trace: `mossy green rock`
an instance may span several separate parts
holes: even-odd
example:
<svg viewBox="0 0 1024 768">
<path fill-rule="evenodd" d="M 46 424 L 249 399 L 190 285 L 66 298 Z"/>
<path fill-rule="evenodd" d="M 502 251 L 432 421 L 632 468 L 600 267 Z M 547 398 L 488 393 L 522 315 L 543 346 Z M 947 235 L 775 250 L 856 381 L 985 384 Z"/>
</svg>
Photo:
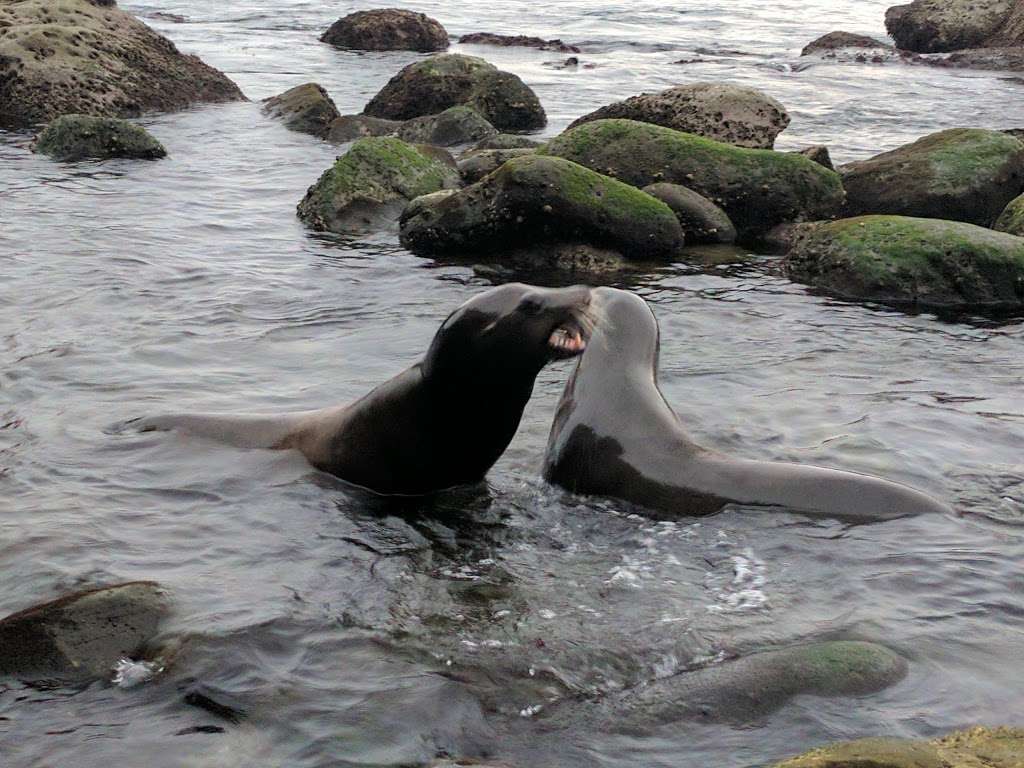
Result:
<svg viewBox="0 0 1024 768">
<path fill-rule="evenodd" d="M 463 182 L 467 184 L 475 183 L 502 166 L 506 162 L 514 158 L 534 154 L 536 150 L 528 148 L 515 148 L 511 149 L 499 149 L 477 150 L 462 155 L 457 163 Z"/>
<path fill-rule="evenodd" d="M 136 159 L 157 159 L 165 157 L 167 153 L 163 145 L 142 127 L 120 119 L 96 117 L 81 115 L 65 115 L 51 122 L 36 138 L 33 150 L 59 161 L 75 161 L 85 159 L 129 158 Z"/>
<path fill-rule="evenodd" d="M 664 203 L 632 187 L 560 158 L 529 155 L 509 160 L 496 171 L 455 194 L 415 202 L 401 215 L 401 243 L 418 254 L 495 253 L 537 243 L 584 243 L 614 250 L 632 259 L 663 259 L 677 255 L 683 245 L 683 234 L 675 215 Z"/>
<path fill-rule="evenodd" d="M 994 229 L 1000 231 L 1019 236 L 1024 236 L 1024 195 L 1020 195 L 1009 203 L 997 220 Z"/>
<path fill-rule="evenodd" d="M 414 118 L 402 124 L 397 131 L 397 137 L 411 143 L 425 143 L 445 147 L 471 143 L 499 133 L 476 109 L 464 106 L 455 106 L 438 114 Z"/>
<path fill-rule="evenodd" d="M 664 127 L 629 120 L 611 119 L 589 122 L 567 131 L 547 144 L 540 152 L 562 157 L 640 188 L 659 182 L 678 184 L 693 190 L 723 208 L 737 229 L 741 238 L 756 238 L 780 223 L 831 218 L 843 203 L 843 189 L 838 175 L 799 155 L 738 147 Z"/>
<path fill-rule="evenodd" d="M 930 741 L 918 741 L 898 739 L 867 739 L 841 743 L 813 750 L 803 755 L 777 764 L 774 768 L 1021 768 L 1024 764 L 1024 729 L 1003 727 L 997 728 L 977 727 Z"/>
<path fill-rule="evenodd" d="M 840 220 L 809 227 L 799 235 L 786 258 L 786 268 L 792 278 L 845 298 L 930 307 L 970 310 L 1016 310 L 1024 307 L 1024 238 L 959 222 L 892 216 L 867 216 Z"/>
<path fill-rule="evenodd" d="M 951 220 L 990 226 L 1010 201 L 1024 190 L 1024 142 L 1003 132 L 977 129 L 952 129 L 932 134 L 912 143 L 864 161 L 841 166 L 840 171 L 847 194 L 846 216 L 877 213 Z"/>
<path fill-rule="evenodd" d="M 458 174 L 455 169 L 396 138 L 376 137 L 358 140 L 346 154 L 340 157 L 307 192 L 297 209 L 299 218 L 314 229 L 343 233 L 364 231 L 378 226 L 398 214 L 407 201 L 458 184 Z"/>
<path fill-rule="evenodd" d="M 295 87 L 277 96 L 267 99 L 264 103 L 263 112 L 269 116 L 281 119 L 289 129 L 325 138 L 333 122 L 340 117 L 335 104 L 323 87 L 315 83 L 307 83 Z"/>
</svg>

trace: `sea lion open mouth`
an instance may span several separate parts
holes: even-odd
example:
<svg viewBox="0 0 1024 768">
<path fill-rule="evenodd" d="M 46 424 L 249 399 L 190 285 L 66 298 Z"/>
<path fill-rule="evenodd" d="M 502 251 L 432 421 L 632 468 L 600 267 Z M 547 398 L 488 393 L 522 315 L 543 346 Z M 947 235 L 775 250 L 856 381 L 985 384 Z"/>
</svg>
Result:
<svg viewBox="0 0 1024 768">
<path fill-rule="evenodd" d="M 582 330 L 572 324 L 565 324 L 556 328 L 549 338 L 548 343 L 550 348 L 560 357 L 573 357 L 583 353 L 586 347 L 586 342 Z"/>
</svg>

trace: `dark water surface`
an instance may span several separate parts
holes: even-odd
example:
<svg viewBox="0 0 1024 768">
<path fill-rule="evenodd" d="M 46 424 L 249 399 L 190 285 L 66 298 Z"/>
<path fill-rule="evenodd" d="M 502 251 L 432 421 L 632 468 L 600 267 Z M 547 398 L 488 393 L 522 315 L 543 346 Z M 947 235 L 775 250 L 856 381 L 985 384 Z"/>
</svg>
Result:
<svg viewBox="0 0 1024 768">
<path fill-rule="evenodd" d="M 493 755 L 516 766 L 755 766 L 830 739 L 872 735 L 924 736 L 973 722 L 1019 722 L 1024 702 L 1024 463 L 1024 333 L 1021 323 L 990 324 L 908 315 L 819 298 L 775 275 L 769 262 L 706 270 L 680 265 L 640 274 L 625 284 L 652 302 L 663 326 L 661 385 L 697 440 L 743 456 L 811 462 L 876 473 L 915 485 L 954 503 L 965 514 L 861 525 L 737 507 L 703 521 L 652 522 L 615 503 L 575 498 L 546 486 L 538 477 L 547 432 L 569 363 L 544 371 L 518 436 L 490 476 L 487 496 L 451 494 L 429 509 L 377 509 L 289 453 L 240 451 L 173 435 L 108 435 L 103 430 L 118 419 L 164 410 L 300 410 L 350 400 L 417 359 L 446 313 L 477 291 L 516 275 L 416 258 L 398 247 L 393 233 L 358 241 L 307 234 L 293 215 L 295 203 L 339 150 L 264 119 L 252 102 L 143 119 L 171 151 L 167 161 L 57 164 L 27 152 L 27 135 L 0 135 L 0 615 L 81 586 L 135 579 L 158 579 L 176 604 L 165 635 L 182 647 L 165 675 L 131 690 L 100 682 L 83 691 L 0 689 L 0 766 L 306 766 L 418 764 L 440 754 Z M 1021 83 L 1005 76 L 896 66 L 802 64 L 798 48 L 832 28 L 882 35 L 883 2 L 695 2 L 676 8 L 653 2 L 473 3 L 417 3 L 457 34 L 473 31 L 521 32 L 587 43 L 595 68 L 566 72 L 545 67 L 558 53 L 463 47 L 523 76 L 541 95 L 555 133 L 580 114 L 618 97 L 697 79 L 726 79 L 759 86 L 788 105 L 795 119 L 780 148 L 827 142 L 840 161 L 867 156 L 942 127 L 1024 125 Z M 883 641 L 912 661 L 909 678 L 884 693 L 855 700 L 802 699 L 746 726 L 664 722 L 652 711 L 646 734 L 587 725 L 594 698 L 738 654 L 810 639 L 838 637 Z M 253 100 L 312 79 L 325 84 L 343 112 L 355 112 L 414 53 L 353 54 L 321 46 L 315 37 L 348 6 L 265 0 L 211 3 L 180 0 L 160 4 L 122 3 L 132 11 L 183 14 L 188 23 L 149 22 L 235 79 Z M 250 712 L 239 726 L 181 702 L 194 681 Z M 561 732 L 551 710 L 573 710 L 574 730 Z M 212 724 L 227 733 L 174 734 Z"/>
</svg>

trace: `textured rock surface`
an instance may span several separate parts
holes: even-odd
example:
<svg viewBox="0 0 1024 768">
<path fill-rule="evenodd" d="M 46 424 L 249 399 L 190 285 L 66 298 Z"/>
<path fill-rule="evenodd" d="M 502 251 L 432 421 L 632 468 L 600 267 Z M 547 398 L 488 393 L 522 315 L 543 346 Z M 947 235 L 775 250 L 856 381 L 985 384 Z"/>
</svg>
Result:
<svg viewBox="0 0 1024 768">
<path fill-rule="evenodd" d="M 887 11 L 885 21 L 887 29 L 895 40 L 899 48 L 920 53 L 944 52 L 990 45 L 987 41 L 994 37 L 1013 7 L 1013 0 L 916 0 L 908 5 L 894 6 Z"/>
<path fill-rule="evenodd" d="M 197 103 L 241 100 L 245 97 L 226 76 L 192 56 L 181 55 L 173 44 L 132 16 L 116 7 L 100 7 L 85 0 L 23 0 L 0 3 L 0 128 L 24 128 L 52 120 L 64 114 L 82 114 L 112 117 L 135 117 L 147 111 L 174 111 Z"/>
<path fill-rule="evenodd" d="M 1002 132 L 976 129 L 952 129 L 930 135 L 912 143 L 864 161 L 842 166 L 840 171 L 847 194 L 846 214 L 850 216 L 875 213 L 955 220 L 990 226 L 1010 201 L 1024 190 L 1024 143 Z"/>
<path fill-rule="evenodd" d="M 263 108 L 264 113 L 272 117 L 282 119 L 287 127 L 293 130 L 310 134 L 322 138 L 326 137 L 333 121 L 340 117 L 337 108 L 325 89 L 315 83 L 307 83 L 295 87 L 279 95 L 265 100 Z"/>
<path fill-rule="evenodd" d="M 823 145 L 815 145 L 798 151 L 799 154 L 807 158 L 829 170 L 835 170 L 828 148 Z"/>
<path fill-rule="evenodd" d="M 1019 236 L 1024 236 L 1024 194 L 1016 198 L 1009 203 L 997 220 L 994 226 L 996 230 Z"/>
<path fill-rule="evenodd" d="M 436 115 L 424 116 L 412 119 L 402 124 L 395 134 L 402 140 L 413 143 L 419 142 L 445 147 L 472 143 L 498 134 L 497 130 L 473 108 L 462 106 L 455 106 Z"/>
<path fill-rule="evenodd" d="M 564 43 L 561 39 L 545 40 L 541 38 L 521 35 L 506 35 L 481 32 L 462 35 L 458 41 L 462 44 L 481 44 L 505 47 L 528 47 L 543 50 L 572 53 L 579 53 L 580 49 L 576 46 Z"/>
<path fill-rule="evenodd" d="M 525 148 L 535 148 L 541 145 L 541 142 L 535 141 L 521 135 L 501 133 L 484 139 L 477 143 L 472 150 L 504 149 Z"/>
<path fill-rule="evenodd" d="M 806 56 L 816 54 L 827 54 L 838 50 L 849 49 L 892 50 L 893 46 L 867 36 L 841 31 L 834 31 L 814 40 L 802 50 L 801 55 Z"/>
<path fill-rule="evenodd" d="M 651 124 L 625 120 L 603 120 L 583 124 L 560 135 L 537 151 L 562 157 L 641 188 L 657 182 L 680 184 L 704 196 L 725 210 L 742 238 L 755 238 L 781 223 L 825 219 L 836 215 L 843 202 L 843 189 L 838 175 L 799 155 L 767 150 L 746 149 Z"/>
<path fill-rule="evenodd" d="M 576 120 L 570 128 L 599 119 L 618 118 L 650 123 L 718 140 L 726 143 L 753 148 L 773 148 L 776 137 L 790 124 L 790 119 L 784 107 L 774 99 L 752 88 L 721 83 L 697 83 L 668 89 L 659 93 L 639 95 L 601 108 Z"/>
<path fill-rule="evenodd" d="M 675 214 L 684 232 L 687 244 L 730 244 L 736 241 L 737 234 L 735 228 L 725 212 L 709 200 L 695 192 L 680 185 L 665 183 L 659 183 L 645 187 L 643 191 L 664 202 Z"/>
<path fill-rule="evenodd" d="M 928 307 L 941 307 L 975 311 L 1024 309 L 1024 238 L 958 222 L 895 216 L 865 216 L 810 226 L 798 235 L 786 258 L 787 271 L 793 279 L 845 298 Z"/>
<path fill-rule="evenodd" d="M 467 184 L 473 184 L 496 170 L 509 160 L 518 157 L 535 153 L 535 149 L 525 148 L 479 150 L 463 155 L 458 162 L 458 166 L 463 182 Z"/>
<path fill-rule="evenodd" d="M 443 26 L 437 21 L 423 14 L 406 10 L 390 8 L 359 11 L 339 19 L 321 36 L 320 40 L 340 48 L 377 51 L 394 50 L 406 50 L 422 52 L 444 51 L 449 45 L 449 37 Z"/>
<path fill-rule="evenodd" d="M 359 114 L 357 115 L 344 115 L 337 118 L 330 124 L 326 137 L 328 141 L 335 143 L 344 143 L 362 138 L 393 135 L 403 125 L 402 121 L 387 120 Z"/>
<path fill-rule="evenodd" d="M 165 157 L 167 153 L 163 145 L 143 128 L 121 119 L 76 115 L 65 115 L 51 122 L 37 137 L 33 147 L 34 151 L 60 161 L 73 161 L 90 158 L 95 159 L 121 158 L 144 159 L 159 159 Z"/>
</svg>

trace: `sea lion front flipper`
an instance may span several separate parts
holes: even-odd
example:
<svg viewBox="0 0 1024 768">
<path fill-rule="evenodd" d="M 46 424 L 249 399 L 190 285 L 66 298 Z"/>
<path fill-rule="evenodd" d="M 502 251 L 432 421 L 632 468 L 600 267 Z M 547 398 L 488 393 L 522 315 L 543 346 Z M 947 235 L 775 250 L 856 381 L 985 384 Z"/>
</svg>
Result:
<svg viewBox="0 0 1024 768">
<path fill-rule="evenodd" d="M 177 430 L 194 436 L 213 440 L 242 448 L 262 448 L 269 449 L 287 447 L 286 442 L 299 428 L 310 412 L 289 414 L 271 415 L 193 414 L 175 414 L 136 418 L 117 425 L 115 432 L 135 431 L 142 432 Z"/>
</svg>

